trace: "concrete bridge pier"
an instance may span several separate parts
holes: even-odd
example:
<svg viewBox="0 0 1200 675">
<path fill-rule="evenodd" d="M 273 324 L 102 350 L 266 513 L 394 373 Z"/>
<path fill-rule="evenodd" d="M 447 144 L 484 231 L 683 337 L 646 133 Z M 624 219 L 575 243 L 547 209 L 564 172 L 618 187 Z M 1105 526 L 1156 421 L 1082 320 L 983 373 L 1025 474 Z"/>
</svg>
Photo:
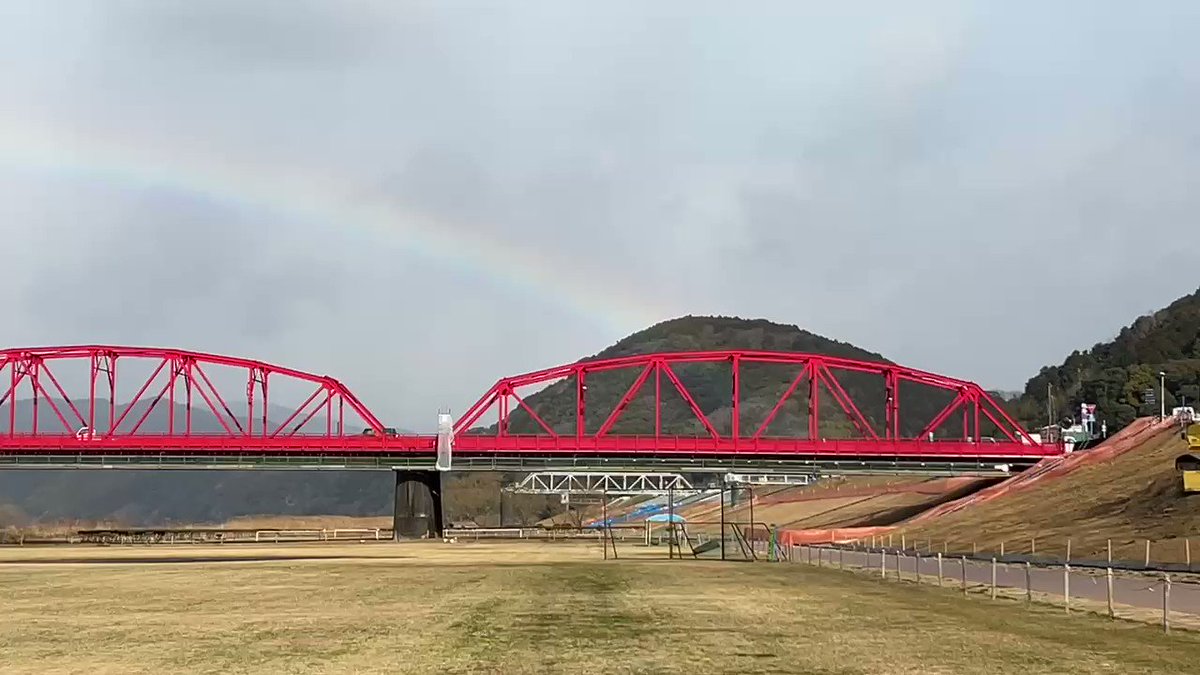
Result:
<svg viewBox="0 0 1200 675">
<path fill-rule="evenodd" d="M 395 484 L 393 521 L 394 540 L 429 538 L 441 538 L 443 534 L 443 513 L 441 472 L 434 471 L 394 470 Z"/>
</svg>

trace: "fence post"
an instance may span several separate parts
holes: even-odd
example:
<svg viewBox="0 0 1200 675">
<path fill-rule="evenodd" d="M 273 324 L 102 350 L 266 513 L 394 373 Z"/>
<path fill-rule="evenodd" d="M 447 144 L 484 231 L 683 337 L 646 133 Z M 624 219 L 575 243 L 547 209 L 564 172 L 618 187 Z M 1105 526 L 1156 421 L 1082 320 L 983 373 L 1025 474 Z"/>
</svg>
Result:
<svg viewBox="0 0 1200 675">
<path fill-rule="evenodd" d="M 1191 560 L 1190 543 L 1190 539 L 1185 538 L 1184 542 L 1185 546 L 1185 562 L 1187 567 L 1190 572 L 1191 569 Z"/>
<path fill-rule="evenodd" d="M 1111 566 L 1112 560 L 1112 544 L 1111 539 L 1107 539 L 1107 561 L 1110 567 Z"/>
<path fill-rule="evenodd" d="M 1031 538 L 1031 556 L 1036 554 L 1036 538 Z"/>
<path fill-rule="evenodd" d="M 1111 619 L 1115 618 L 1113 595 L 1113 577 L 1112 568 L 1108 567 L 1106 570 L 1107 594 L 1107 609 L 1109 618 Z"/>
<path fill-rule="evenodd" d="M 1164 573 L 1163 578 L 1164 583 L 1163 588 L 1163 612 L 1162 623 L 1164 632 L 1170 633 L 1169 612 L 1171 581 L 1169 574 Z"/>
<path fill-rule="evenodd" d="M 937 555 L 938 583 L 939 587 L 943 586 L 943 555 L 940 551 Z"/>
<path fill-rule="evenodd" d="M 918 547 L 918 549 L 915 554 L 915 571 L 916 581 L 919 585 L 921 581 L 921 571 L 920 567 L 922 558 Z"/>
<path fill-rule="evenodd" d="M 1005 553 L 1005 543 L 1002 541 L 1000 541 L 999 555 L 1001 558 L 1004 557 Z"/>
<path fill-rule="evenodd" d="M 901 550 L 907 550 L 906 540 L 906 536 L 903 532 L 901 535 Z"/>
<path fill-rule="evenodd" d="M 1068 538 L 1066 548 L 1066 563 L 1070 564 L 1069 563 L 1071 559 L 1071 540 L 1072 539 Z"/>
<path fill-rule="evenodd" d="M 844 549 L 840 548 L 838 550 L 838 561 L 839 569 L 845 570 L 844 559 Z"/>
<path fill-rule="evenodd" d="M 1150 568 L 1150 555 L 1151 543 L 1149 539 L 1145 539 L 1145 567 Z"/>
<path fill-rule="evenodd" d="M 1070 568 L 1069 564 L 1064 564 L 1064 592 L 1065 610 L 1069 615 L 1070 611 L 1070 575 L 1069 577 Z"/>
<path fill-rule="evenodd" d="M 991 583 L 990 596 L 992 600 L 996 600 L 997 590 L 997 563 L 996 558 L 994 555 L 991 559 Z"/>
<path fill-rule="evenodd" d="M 1029 561 L 1026 561 L 1025 566 L 1025 575 L 1026 597 L 1027 604 L 1032 604 L 1031 576 L 1031 565 Z"/>
<path fill-rule="evenodd" d="M 968 592 L 967 580 L 966 575 L 966 559 L 965 555 L 960 557 L 961 565 L 961 580 L 962 590 L 965 596 Z"/>
<path fill-rule="evenodd" d="M 886 580 L 886 550 L 881 549 L 880 554 L 881 555 L 880 572 L 881 578 Z"/>
</svg>

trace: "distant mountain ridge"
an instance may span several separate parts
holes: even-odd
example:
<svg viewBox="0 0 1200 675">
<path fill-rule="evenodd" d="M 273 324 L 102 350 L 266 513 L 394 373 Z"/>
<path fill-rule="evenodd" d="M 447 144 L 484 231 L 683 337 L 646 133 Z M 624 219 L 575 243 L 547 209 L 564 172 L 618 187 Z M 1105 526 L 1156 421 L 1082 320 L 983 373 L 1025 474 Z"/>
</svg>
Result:
<svg viewBox="0 0 1200 675">
<path fill-rule="evenodd" d="M 1136 417 L 1159 413 L 1160 372 L 1165 373 L 1165 406 L 1168 412 L 1185 400 L 1190 404 L 1200 404 L 1200 290 L 1180 298 L 1161 310 L 1139 318 L 1121 330 L 1113 340 L 1096 344 L 1088 350 L 1075 350 L 1059 365 L 1047 366 L 1027 382 L 1025 390 L 1015 407 L 1020 421 L 1033 428 L 1047 425 L 1047 402 L 1051 401 L 1052 419 L 1055 423 L 1066 417 L 1079 418 L 1079 403 L 1095 403 L 1097 422 L 1106 421 L 1110 433 L 1127 425 Z"/>
</svg>

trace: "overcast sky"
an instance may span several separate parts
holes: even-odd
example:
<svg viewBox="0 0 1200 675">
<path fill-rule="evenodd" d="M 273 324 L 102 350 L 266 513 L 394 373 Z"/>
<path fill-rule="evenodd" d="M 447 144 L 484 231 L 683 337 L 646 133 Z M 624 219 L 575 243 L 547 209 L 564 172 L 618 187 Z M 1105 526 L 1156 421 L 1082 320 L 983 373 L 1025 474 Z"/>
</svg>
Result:
<svg viewBox="0 0 1200 675">
<path fill-rule="evenodd" d="M 1041 366 L 1114 334 L 1123 324 L 1200 286 L 1196 257 L 1200 200 L 1200 2 L 1053 2 L 400 2 L 208 1 L 0 2 L 0 230 L 6 266 L 0 344 L 103 342 L 168 345 L 250 356 L 340 377 L 382 416 L 402 426 L 428 428 L 439 405 L 463 410 L 497 378 L 589 355 L 649 323 L 689 313 L 769 318 L 876 350 L 901 363 L 1017 389 Z"/>
</svg>

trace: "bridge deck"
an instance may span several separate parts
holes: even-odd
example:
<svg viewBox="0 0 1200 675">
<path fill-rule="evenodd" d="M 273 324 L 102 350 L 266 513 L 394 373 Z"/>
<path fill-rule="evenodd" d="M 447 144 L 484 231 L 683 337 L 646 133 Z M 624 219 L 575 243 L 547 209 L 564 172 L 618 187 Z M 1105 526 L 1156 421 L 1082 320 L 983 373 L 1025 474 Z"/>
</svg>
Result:
<svg viewBox="0 0 1200 675">
<path fill-rule="evenodd" d="M 1004 462 L 966 458 L 912 457 L 856 457 L 800 456 L 782 457 L 723 455 L 699 456 L 638 454 L 599 456 L 589 454 L 521 455 L 454 455 L 452 468 L 456 471 L 501 471 L 524 472 L 549 470 L 660 471 L 786 473 L 828 471 L 843 473 L 910 473 L 948 475 L 1006 475 L 1005 465 L 1012 471 L 1020 471 L 1032 465 L 1037 459 L 1016 459 Z M 168 453 L 146 454 L 114 454 L 10 453 L 0 455 L 0 469 L 163 469 L 282 470 L 434 470 L 435 454 L 392 454 L 354 455 L 325 453 L 285 454 L 190 454 Z"/>
</svg>

